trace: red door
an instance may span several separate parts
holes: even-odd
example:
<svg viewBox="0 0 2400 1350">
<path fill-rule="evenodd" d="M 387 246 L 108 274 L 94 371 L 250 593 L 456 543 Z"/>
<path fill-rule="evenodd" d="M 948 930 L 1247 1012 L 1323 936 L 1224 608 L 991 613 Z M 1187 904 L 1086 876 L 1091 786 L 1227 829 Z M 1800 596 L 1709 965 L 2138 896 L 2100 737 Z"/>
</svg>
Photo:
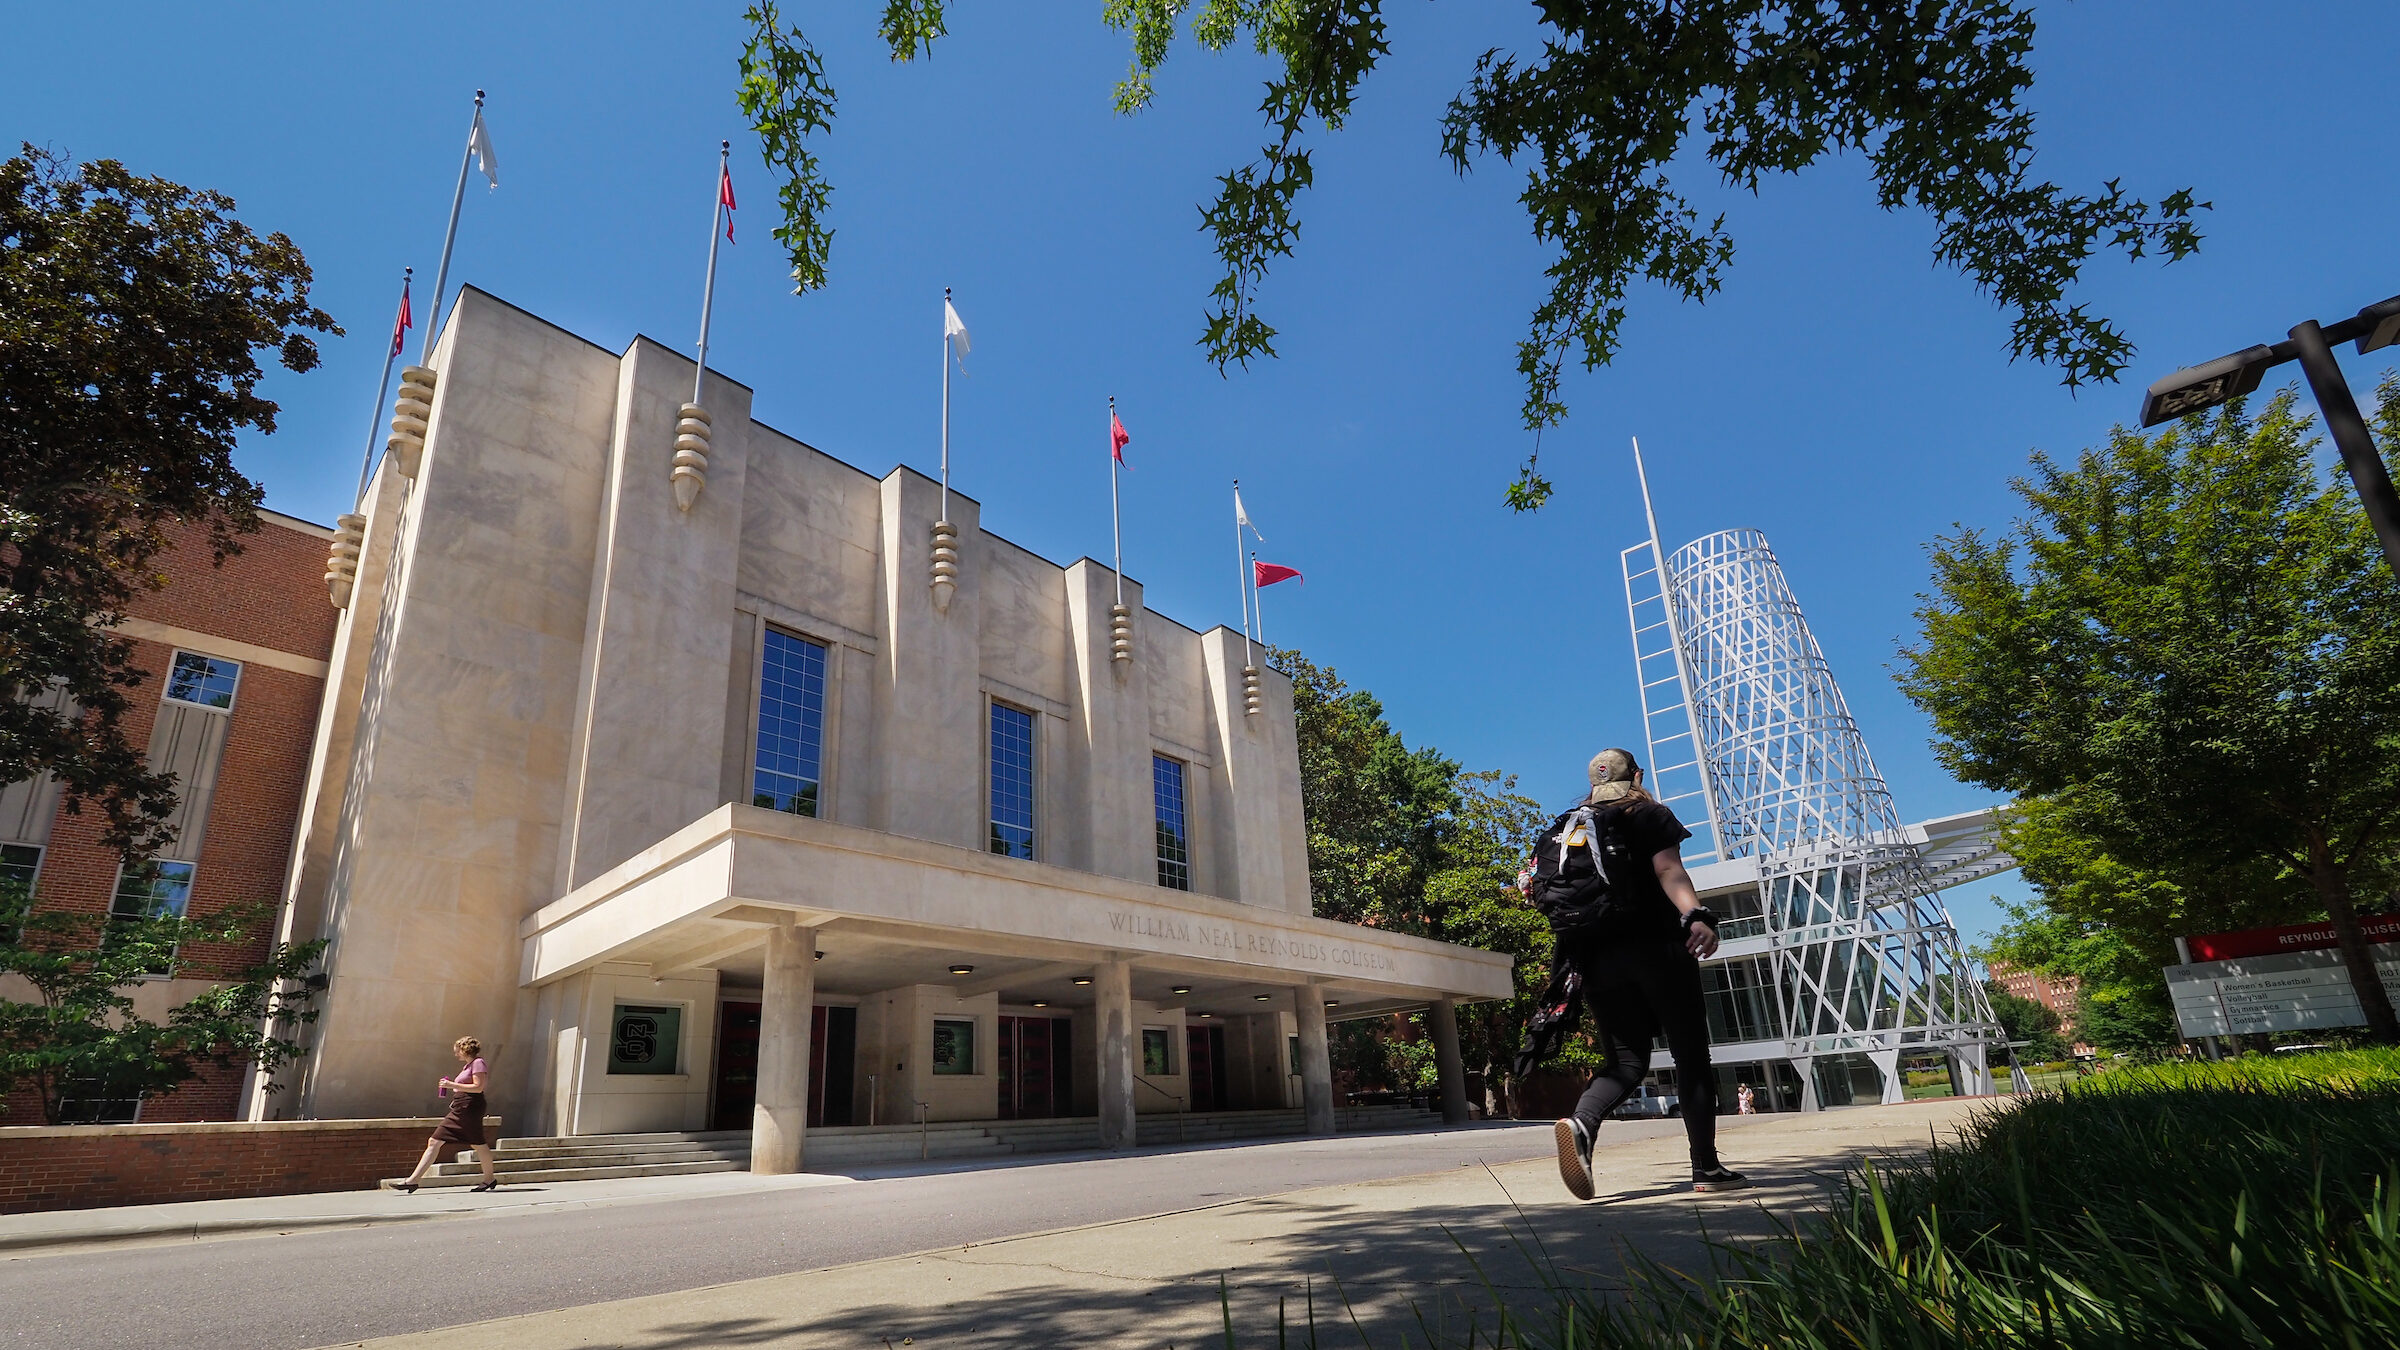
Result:
<svg viewBox="0 0 2400 1350">
<path fill-rule="evenodd" d="M 1221 1026 L 1187 1026 L 1187 1081 L 1192 1098 L 1191 1109 L 1195 1111 L 1215 1111 L 1228 1109 L 1227 1069 L 1224 1048 L 1224 1031 Z"/>
<path fill-rule="evenodd" d="M 1050 1018 L 1002 1015 L 998 1020 L 997 1068 L 999 1079 L 999 1117 L 1005 1119 L 1045 1117 L 1055 1115 L 1053 1022 Z"/>
<path fill-rule="evenodd" d="M 756 1093 L 761 1020 L 760 1004 L 753 1002 L 722 1003 L 715 1064 L 715 1102 L 711 1127 L 718 1130 L 750 1130 Z M 808 1126 L 827 1124 L 827 1080 L 829 1064 L 828 1007 L 812 1008 L 807 1106 Z M 846 1115 L 848 1044 L 844 1038 L 829 1048 L 843 1057 L 837 1087 L 846 1102 L 836 1115 Z"/>
<path fill-rule="evenodd" d="M 748 1002 L 727 1002 L 721 1005 L 715 1064 L 715 1106 L 712 1125 L 717 1130 L 745 1130 L 751 1127 L 755 1099 L 760 1029 L 760 1004 Z"/>
</svg>

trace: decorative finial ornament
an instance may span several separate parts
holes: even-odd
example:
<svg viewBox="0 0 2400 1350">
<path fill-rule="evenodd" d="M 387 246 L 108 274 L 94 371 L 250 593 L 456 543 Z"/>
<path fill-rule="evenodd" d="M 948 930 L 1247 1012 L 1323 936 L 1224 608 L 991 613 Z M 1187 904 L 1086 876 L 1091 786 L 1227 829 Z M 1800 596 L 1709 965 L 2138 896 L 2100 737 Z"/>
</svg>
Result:
<svg viewBox="0 0 2400 1350">
<path fill-rule="evenodd" d="M 947 520 L 939 520 L 932 526 L 932 557 L 930 582 L 936 611 L 946 613 L 955 587 L 958 570 L 957 532 L 955 526 Z"/>
<path fill-rule="evenodd" d="M 670 477 L 678 509 L 688 512 L 696 501 L 705 483 L 711 430 L 711 416 L 697 403 L 685 403 L 680 408 Z"/>
<path fill-rule="evenodd" d="M 339 516 L 331 545 L 325 577 L 331 604 L 339 610 L 349 607 L 354 588 L 358 564 L 362 554 L 365 516 L 354 512 Z"/>
<path fill-rule="evenodd" d="M 1129 606 L 1118 602 L 1111 607 L 1112 662 L 1125 663 L 1119 666 L 1120 672 L 1129 667 L 1132 655 L 1132 623 Z"/>
<path fill-rule="evenodd" d="M 401 476 L 414 480 L 419 474 L 438 376 L 434 370 L 421 366 L 404 368 L 386 448 Z"/>
<path fill-rule="evenodd" d="M 1262 711 L 1263 703 L 1259 668 L 1254 665 L 1246 665 L 1243 670 L 1245 715 L 1257 715 Z"/>
</svg>

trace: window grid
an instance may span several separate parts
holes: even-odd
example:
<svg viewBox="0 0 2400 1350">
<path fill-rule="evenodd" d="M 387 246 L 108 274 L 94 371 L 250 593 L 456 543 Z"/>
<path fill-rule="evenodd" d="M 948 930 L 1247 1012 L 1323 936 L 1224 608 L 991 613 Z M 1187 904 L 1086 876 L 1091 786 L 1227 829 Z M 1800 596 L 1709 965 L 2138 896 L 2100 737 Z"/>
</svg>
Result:
<svg viewBox="0 0 2400 1350">
<path fill-rule="evenodd" d="M 150 919 L 186 917 L 196 864 L 185 862 L 154 859 L 141 864 L 121 866 L 110 908 L 111 927 Z M 175 953 L 169 953 L 163 963 L 148 970 L 153 977 L 171 974 Z"/>
<path fill-rule="evenodd" d="M 825 685 L 826 647 L 770 628 L 765 632 L 753 781 L 753 805 L 806 816 L 819 815 Z"/>
<path fill-rule="evenodd" d="M 1158 885 L 1187 892 L 1192 889 L 1185 797 L 1185 767 L 1182 762 L 1163 756 L 1154 755 L 1154 805 L 1156 828 L 1156 861 Z"/>
<path fill-rule="evenodd" d="M 989 852 L 1026 859 L 1034 858 L 1035 727 L 1033 714 L 995 701 L 990 704 L 989 735 L 990 762 L 989 817 L 990 821 Z"/>
<path fill-rule="evenodd" d="M 176 651 L 164 694 L 166 699 L 219 710 L 229 710 L 233 703 L 241 669 L 239 663 L 187 651 Z"/>
<path fill-rule="evenodd" d="M 13 918 L 29 912 L 43 850 L 38 846 L 23 844 L 0 844 L 0 941 L 15 941 L 17 934 Z"/>
<path fill-rule="evenodd" d="M 153 860 L 145 864 L 122 867 L 110 910 L 112 918 L 130 920 L 165 917 L 183 917 L 187 909 L 195 865 L 189 862 Z"/>
</svg>

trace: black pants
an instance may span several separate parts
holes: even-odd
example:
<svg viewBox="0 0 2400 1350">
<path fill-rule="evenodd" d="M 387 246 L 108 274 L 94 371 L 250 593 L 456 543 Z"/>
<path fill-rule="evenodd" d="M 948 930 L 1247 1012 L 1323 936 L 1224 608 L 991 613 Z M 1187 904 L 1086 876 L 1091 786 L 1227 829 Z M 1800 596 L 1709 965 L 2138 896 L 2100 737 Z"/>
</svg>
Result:
<svg viewBox="0 0 2400 1350">
<path fill-rule="evenodd" d="M 1679 1103 L 1694 1169 L 1707 1170 L 1720 1165 L 1715 1146 L 1717 1098 L 1698 963 L 1678 937 L 1563 943 L 1560 956 L 1583 973 L 1585 1004 L 1594 1018 L 1606 1062 L 1576 1105 L 1574 1117 L 1593 1132 L 1647 1075 L 1655 1039 L 1663 1029 L 1676 1067 Z"/>
</svg>

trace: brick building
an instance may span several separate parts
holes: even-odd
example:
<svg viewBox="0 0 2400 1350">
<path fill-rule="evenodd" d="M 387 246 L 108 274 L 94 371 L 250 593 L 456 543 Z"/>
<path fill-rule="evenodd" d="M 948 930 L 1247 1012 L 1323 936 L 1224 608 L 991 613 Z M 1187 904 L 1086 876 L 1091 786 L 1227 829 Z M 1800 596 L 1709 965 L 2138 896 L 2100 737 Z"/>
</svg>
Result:
<svg viewBox="0 0 2400 1350">
<path fill-rule="evenodd" d="M 2059 1015 L 2061 1034 L 2068 1038 L 2075 1053 L 2080 1055 L 2093 1053 L 2091 1048 L 2076 1036 L 2076 1013 L 2081 981 L 2073 976 L 2052 977 L 2033 971 L 2018 970 L 1995 962 L 1989 969 L 1991 979 L 2009 993 L 2041 1004 Z"/>
<path fill-rule="evenodd" d="M 159 562 L 167 587 L 136 596 L 119 631 L 133 640 L 142 682 L 131 691 L 125 730 L 132 743 L 147 745 L 152 765 L 176 773 L 182 790 L 175 843 L 162 850 L 151 879 L 127 878 L 117 855 L 102 844 L 98 811 L 69 812 L 48 777 L 0 787 L 0 875 L 33 886 L 39 905 L 96 914 L 162 906 L 205 917 L 242 904 L 276 905 L 283 893 L 338 611 L 327 605 L 323 577 L 330 530 L 263 510 L 264 528 L 244 538 L 242 552 L 213 567 L 204 528 L 184 527 Z M 242 1074 L 212 1073 L 174 1092 L 138 1102 L 86 1100 L 77 1104 L 81 1119 L 164 1122 L 232 1119 L 240 1114 Z M 134 992 L 137 1010 L 154 1018 L 221 978 L 261 961 L 275 935 L 268 916 L 247 941 L 188 952 L 176 978 L 151 981 Z M 39 1125 L 42 1105 L 30 1089 L 7 1098 L 6 1125 Z"/>
</svg>

